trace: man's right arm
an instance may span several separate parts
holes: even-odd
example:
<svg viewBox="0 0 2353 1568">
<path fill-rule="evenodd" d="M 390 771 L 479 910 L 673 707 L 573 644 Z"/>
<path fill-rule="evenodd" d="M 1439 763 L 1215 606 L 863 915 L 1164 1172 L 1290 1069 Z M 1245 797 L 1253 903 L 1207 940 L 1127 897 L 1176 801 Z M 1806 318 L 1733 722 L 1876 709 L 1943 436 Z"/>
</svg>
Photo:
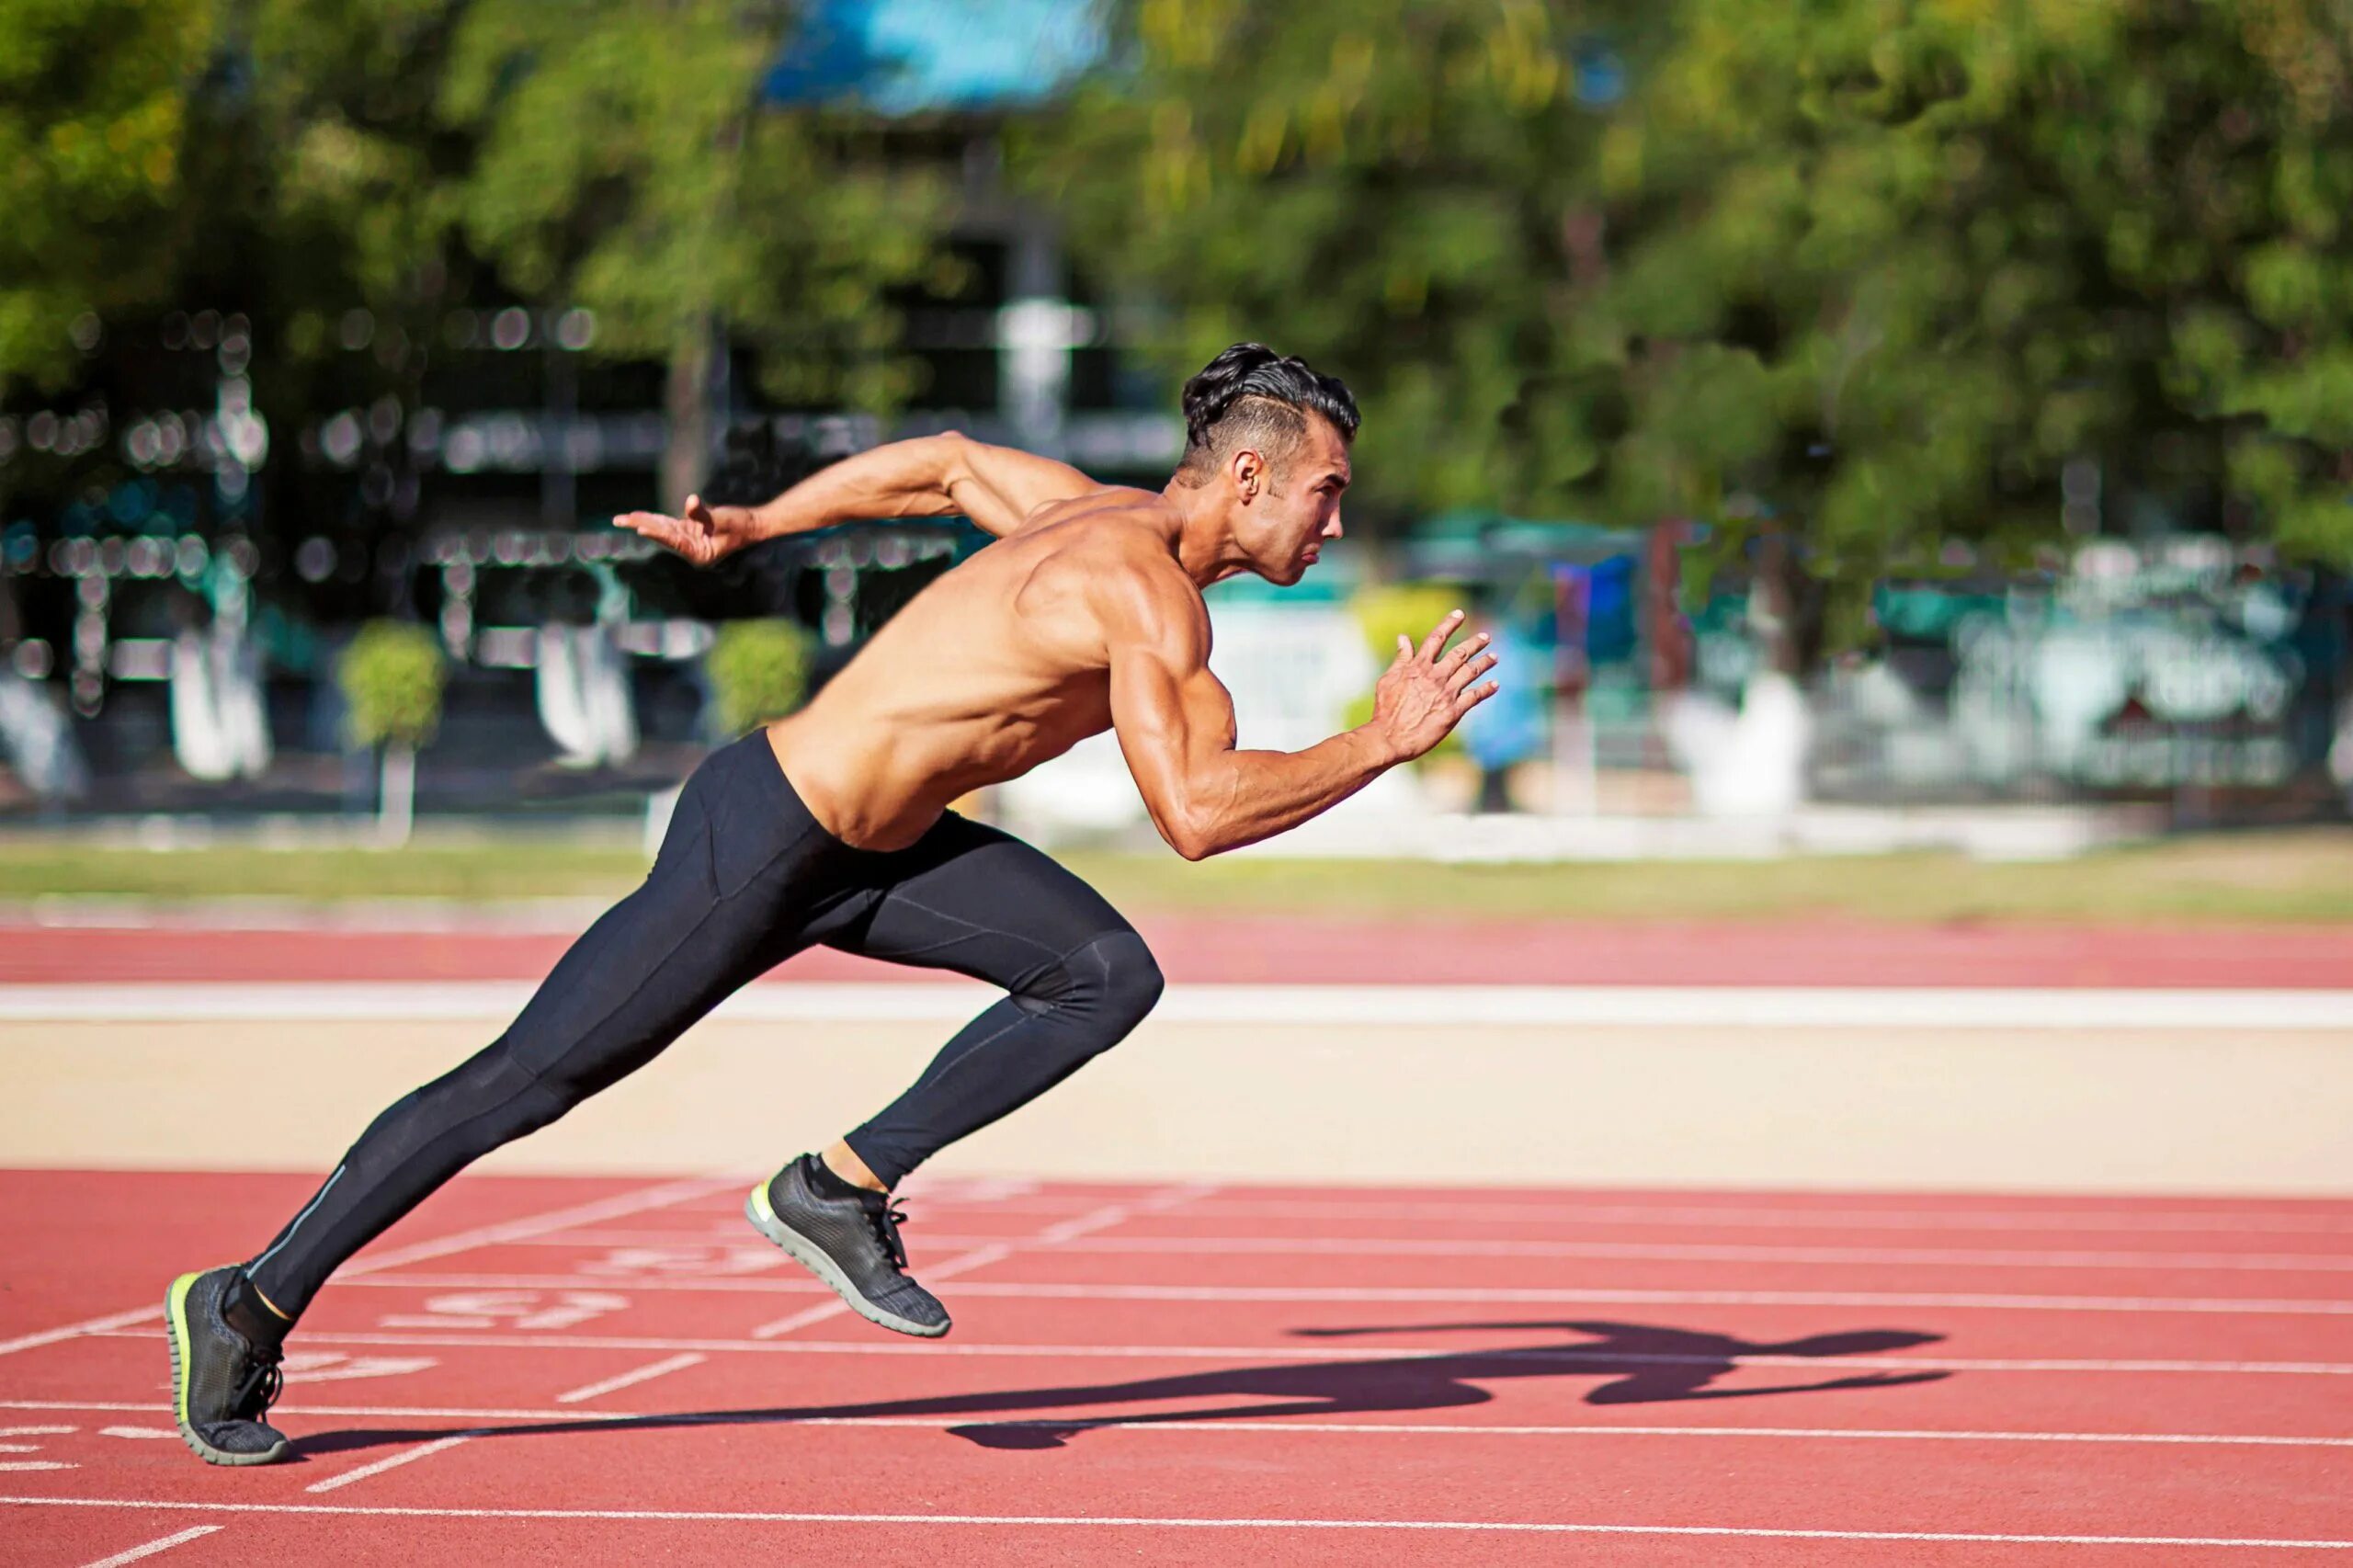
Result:
<svg viewBox="0 0 2353 1568">
<path fill-rule="evenodd" d="M 710 506 L 690 495 L 678 517 L 638 511 L 614 517 L 615 523 L 654 540 L 699 564 L 707 564 L 754 542 L 847 522 L 897 517 L 965 516 L 985 531 L 1000 538 L 1016 531 L 1038 509 L 1057 501 L 1100 491 L 1106 487 L 1067 464 L 1009 449 L 989 446 L 951 431 L 879 446 L 826 466 L 759 506 Z"/>
<path fill-rule="evenodd" d="M 1239 750 L 1232 699 L 1207 666 L 1210 626 L 1197 596 L 1124 580 L 1108 588 L 1104 617 L 1114 731 L 1156 828 L 1179 855 L 1193 861 L 1284 832 L 1337 804 L 1389 767 L 1430 750 L 1468 710 L 1495 692 L 1495 683 L 1473 684 L 1495 661 L 1483 653 L 1484 635 L 1449 652 L 1444 643 L 1461 625 L 1460 612 L 1449 617 L 1415 649 L 1401 637 L 1400 652 L 1377 687 L 1374 720 L 1298 753 Z"/>
</svg>

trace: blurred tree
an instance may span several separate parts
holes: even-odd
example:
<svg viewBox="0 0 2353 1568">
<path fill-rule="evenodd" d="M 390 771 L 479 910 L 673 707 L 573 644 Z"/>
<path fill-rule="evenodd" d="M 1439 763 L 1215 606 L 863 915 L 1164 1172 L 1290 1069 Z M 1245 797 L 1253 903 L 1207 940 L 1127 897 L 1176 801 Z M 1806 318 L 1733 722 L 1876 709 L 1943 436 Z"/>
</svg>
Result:
<svg viewBox="0 0 2353 1568">
<path fill-rule="evenodd" d="M 1368 0 L 1344 6 L 1279 6 L 1234 0 L 1142 0 L 1121 10 L 1122 41 L 1062 114 L 1013 130 L 1014 164 L 1063 213 L 1081 262 L 1169 308 L 1162 368 L 1181 376 L 1237 338 L 1260 338 L 1347 380 L 1365 410 L 1356 492 L 1376 510 L 1483 505 L 1540 515 L 1563 508 L 1599 456 L 1571 392 L 1582 356 L 1574 298 L 1597 280 L 1599 236 L 1578 178 L 1597 122 L 1579 95 L 1601 101 L 1613 89 L 1580 76 L 1569 11 L 1534 0 Z"/>
<path fill-rule="evenodd" d="M 1603 464 L 1607 489 L 1624 511 L 1711 520 L 1720 553 L 1764 534 L 1764 563 L 1785 561 L 1835 585 L 1836 640 L 1859 636 L 1862 585 L 1881 572 L 2026 565 L 2037 550 L 2106 524 L 2138 530 L 2146 517 L 2269 533 L 2299 553 L 2352 554 L 2353 277 L 2339 233 L 2353 186 L 2353 78 L 2341 12 L 2325 0 L 2169 1 L 2126 6 L 1830 0 L 1790 10 L 1744 0 L 1683 0 L 1675 42 L 1606 133 L 1597 167 L 1611 232 L 1612 276 L 1598 308 L 1616 341 L 1628 424 Z M 1782 618 L 1804 597 L 1785 585 L 1771 595 Z"/>
<path fill-rule="evenodd" d="M 363 626 L 337 663 L 337 676 L 347 706 L 351 739 L 359 745 L 382 748 L 380 834 L 387 846 L 406 843 L 412 824 L 415 755 L 438 730 L 447 676 L 441 647 L 430 631 L 412 623 L 376 619 Z"/>
<path fill-rule="evenodd" d="M 731 740 L 797 709 L 806 696 L 813 650 L 807 631 L 796 621 L 768 619 L 730 621 L 722 627 L 705 660 L 720 740 Z"/>
<path fill-rule="evenodd" d="M 128 306 L 151 301 L 168 285 L 177 256 L 166 242 L 166 218 L 180 190 L 182 145 L 188 88 L 212 20 L 208 0 L 17 0 L 0 11 L 0 386 L 18 377 L 52 388 L 73 376 L 85 354 L 97 347 L 100 318 Z"/>
<path fill-rule="evenodd" d="M 721 335 L 756 350 L 767 391 L 784 401 L 886 409 L 910 391 L 913 363 L 897 353 L 897 323 L 882 294 L 930 263 L 938 192 L 918 175 L 891 163 L 854 121 L 762 106 L 763 84 L 779 51 L 793 8 L 771 0 L 588 0 L 559 6 L 534 0 L 473 0 L 463 17 L 442 107 L 451 120 L 482 137 L 481 153 L 462 192 L 464 231 L 526 297 L 587 307 L 597 315 L 597 352 L 665 361 L 670 432 L 660 499 L 672 506 L 704 481 L 715 448 L 713 387 Z"/>
<path fill-rule="evenodd" d="M 1367 409 L 1358 487 L 1376 504 L 1708 522 L 1710 555 L 1752 565 L 1775 663 L 1792 668 L 1821 641 L 1862 637 L 1863 588 L 1879 574 L 2024 565 L 2095 527 L 2138 528 L 2150 515 L 2269 535 L 2299 553 L 2353 557 L 2353 32 L 2337 0 L 2166 0 L 2099 7 L 2023 0 L 1689 0 L 1654 9 L 1534 0 L 1384 0 L 1323 9 L 1224 0 L 1134 0 L 1120 12 L 1124 45 L 1062 116 L 1017 139 L 1017 161 L 1066 213 L 1081 257 L 1171 304 L 1165 368 L 1181 374 L 1232 337 L 1261 336 L 1347 378 Z"/>
</svg>

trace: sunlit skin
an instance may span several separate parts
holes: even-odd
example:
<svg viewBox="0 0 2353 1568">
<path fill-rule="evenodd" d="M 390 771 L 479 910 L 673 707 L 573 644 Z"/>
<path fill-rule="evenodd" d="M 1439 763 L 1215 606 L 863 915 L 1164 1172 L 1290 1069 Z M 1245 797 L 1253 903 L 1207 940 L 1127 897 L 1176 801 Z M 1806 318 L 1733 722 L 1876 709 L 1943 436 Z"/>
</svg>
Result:
<svg viewBox="0 0 2353 1568">
<path fill-rule="evenodd" d="M 1334 426 L 1314 415 L 1291 451 L 1235 450 L 1198 485 L 1176 478 L 1161 492 L 1103 484 L 1061 462 L 949 434 L 888 444 L 827 467 L 760 506 L 713 506 L 689 496 L 681 516 L 636 511 L 613 520 L 705 566 L 755 542 L 860 519 L 962 515 L 996 540 L 918 593 L 802 710 L 767 727 L 767 738 L 788 778 L 818 823 L 850 845 L 881 851 L 913 845 L 957 797 L 1019 776 L 1091 735 L 1113 729 L 1155 827 L 1177 853 L 1193 861 L 1289 830 L 1352 794 L 1389 767 L 1426 754 L 1496 687 L 1483 633 L 1449 647 L 1463 613 L 1451 611 L 1417 644 L 1401 635 L 1367 722 L 1297 753 L 1238 749 L 1232 699 L 1208 667 L 1211 628 L 1201 588 L 1240 572 L 1294 585 L 1342 533 L 1341 501 L 1351 477 L 1348 449 Z M 880 1189 L 845 1143 L 824 1152 L 839 1175 Z"/>
</svg>

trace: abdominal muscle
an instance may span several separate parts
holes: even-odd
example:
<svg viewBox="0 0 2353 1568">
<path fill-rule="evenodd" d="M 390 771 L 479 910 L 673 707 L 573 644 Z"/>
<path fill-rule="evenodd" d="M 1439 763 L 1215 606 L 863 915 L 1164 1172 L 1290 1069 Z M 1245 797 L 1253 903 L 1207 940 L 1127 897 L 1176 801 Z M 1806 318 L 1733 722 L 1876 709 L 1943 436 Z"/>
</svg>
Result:
<svg viewBox="0 0 2353 1568">
<path fill-rule="evenodd" d="M 917 841 L 954 800 L 972 790 L 1015 778 L 1109 726 L 1107 658 L 1081 587 L 1086 570 L 1102 570 L 1075 522 L 1013 537 L 990 546 L 930 585 L 891 619 L 805 709 L 768 726 L 768 743 L 790 784 L 820 824 L 848 845 L 874 851 L 902 848 Z"/>
</svg>

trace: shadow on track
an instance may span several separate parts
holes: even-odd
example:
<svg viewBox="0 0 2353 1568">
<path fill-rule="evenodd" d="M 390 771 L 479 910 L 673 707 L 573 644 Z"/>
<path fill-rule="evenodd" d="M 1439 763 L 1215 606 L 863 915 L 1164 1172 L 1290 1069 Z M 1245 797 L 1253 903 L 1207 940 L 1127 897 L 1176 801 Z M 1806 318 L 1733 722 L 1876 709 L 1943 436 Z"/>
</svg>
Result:
<svg viewBox="0 0 2353 1568">
<path fill-rule="evenodd" d="M 1754 1342 L 1700 1330 L 1592 1321 L 1458 1323 L 1295 1330 L 1313 1338 L 1463 1331 L 1582 1335 L 1584 1338 L 1495 1348 L 1227 1369 L 1131 1381 L 829 1405 L 727 1410 L 461 1428 L 483 1437 L 671 1427 L 990 1415 L 1179 1402 L 1227 1402 L 1182 1410 L 974 1422 L 946 1429 L 981 1446 L 1004 1449 L 1056 1449 L 1082 1431 L 1101 1427 L 1318 1416 L 1365 1416 L 1482 1404 L 1496 1397 L 1481 1384 L 1509 1379 L 1601 1374 L 1606 1380 L 1584 1396 L 1589 1405 L 1620 1405 L 1744 1398 L 1895 1387 L 1942 1380 L 1948 1371 L 1860 1372 L 1822 1380 L 1725 1389 L 1710 1386 L 1752 1358 L 1825 1359 L 1908 1349 L 1938 1342 L 1941 1334 L 1880 1328 L 1817 1335 L 1784 1342 Z M 424 1439 L 447 1434 L 409 1429 L 323 1433 L 294 1445 L 305 1456 Z"/>
</svg>

